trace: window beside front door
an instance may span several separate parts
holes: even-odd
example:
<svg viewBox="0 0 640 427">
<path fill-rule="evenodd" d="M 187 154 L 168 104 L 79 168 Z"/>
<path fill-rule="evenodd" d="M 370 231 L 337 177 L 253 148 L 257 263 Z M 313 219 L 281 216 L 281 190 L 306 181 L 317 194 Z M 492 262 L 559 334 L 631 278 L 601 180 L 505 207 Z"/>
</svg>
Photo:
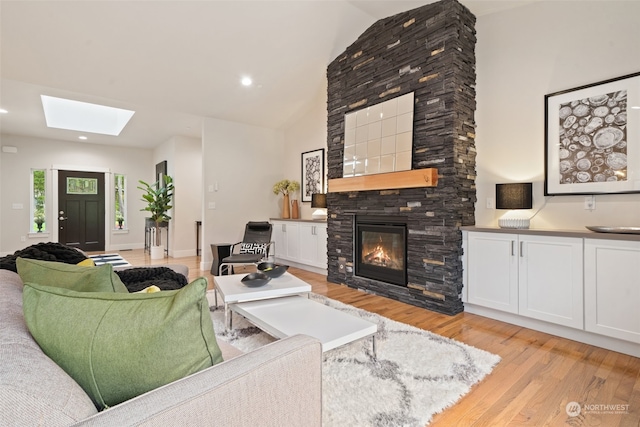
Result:
<svg viewBox="0 0 640 427">
<path fill-rule="evenodd" d="M 127 228 L 126 181 L 126 176 L 123 174 L 116 174 L 114 176 L 114 225 L 114 229 L 122 229 Z"/>
<path fill-rule="evenodd" d="M 31 173 L 30 222 L 30 232 L 42 232 L 47 230 L 45 202 L 46 198 L 46 171 L 43 169 L 32 169 Z"/>
</svg>

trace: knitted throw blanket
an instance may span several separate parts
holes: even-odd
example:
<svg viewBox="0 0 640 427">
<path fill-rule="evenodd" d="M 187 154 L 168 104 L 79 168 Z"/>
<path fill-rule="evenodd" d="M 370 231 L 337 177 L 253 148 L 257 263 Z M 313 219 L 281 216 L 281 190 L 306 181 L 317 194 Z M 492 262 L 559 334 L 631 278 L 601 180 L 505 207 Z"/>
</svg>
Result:
<svg viewBox="0 0 640 427">
<path fill-rule="evenodd" d="M 162 290 L 169 290 L 180 289 L 188 283 L 186 277 L 167 267 L 139 267 L 116 271 L 117 274 L 130 292 L 136 292 L 144 289 L 149 286 L 154 285 L 158 287 Z"/>
<path fill-rule="evenodd" d="M 56 242 L 42 242 L 17 251 L 13 254 L 0 258 L 0 269 L 6 269 L 17 273 L 16 260 L 19 257 L 47 261 L 62 262 L 70 264 L 76 264 L 86 259 L 85 255 L 76 249 Z"/>
<path fill-rule="evenodd" d="M 162 290 L 169 290 L 180 289 L 188 283 L 187 279 L 181 274 L 177 273 L 171 269 L 166 267 L 140 267 L 118 271 L 115 271 L 130 292 L 136 292 L 152 285 L 158 286 Z M 0 258 L 0 269 L 10 270 L 17 273 L 16 260 L 19 257 L 47 261 L 61 262 L 69 264 L 76 264 L 88 258 L 84 254 L 75 248 L 60 243 L 52 242 L 39 243 L 17 251 L 13 254 Z"/>
</svg>

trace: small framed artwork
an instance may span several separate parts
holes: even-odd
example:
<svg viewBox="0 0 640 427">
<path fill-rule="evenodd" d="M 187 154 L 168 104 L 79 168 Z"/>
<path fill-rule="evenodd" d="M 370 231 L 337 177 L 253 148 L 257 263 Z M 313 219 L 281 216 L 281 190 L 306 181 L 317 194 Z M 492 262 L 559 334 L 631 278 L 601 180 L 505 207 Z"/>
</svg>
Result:
<svg viewBox="0 0 640 427">
<path fill-rule="evenodd" d="M 310 151 L 302 153 L 301 158 L 301 198 L 302 202 L 310 202 L 312 199 L 312 194 L 319 193 L 323 193 L 324 185 L 324 149 L 317 149 L 319 150 Z"/>
<path fill-rule="evenodd" d="M 156 179 L 159 184 L 160 189 L 161 188 L 165 187 L 164 176 L 167 175 L 167 161 L 163 161 L 157 164 L 156 165 Z"/>
<path fill-rule="evenodd" d="M 545 96 L 545 195 L 564 195 L 630 193 L 640 192 L 640 72 L 546 95 Z"/>
</svg>

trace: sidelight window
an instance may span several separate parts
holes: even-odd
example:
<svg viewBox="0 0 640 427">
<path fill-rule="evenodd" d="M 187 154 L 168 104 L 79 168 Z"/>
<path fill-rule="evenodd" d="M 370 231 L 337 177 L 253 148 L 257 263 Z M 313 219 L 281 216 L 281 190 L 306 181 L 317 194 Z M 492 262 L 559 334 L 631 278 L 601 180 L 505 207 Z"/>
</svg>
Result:
<svg viewBox="0 0 640 427">
<path fill-rule="evenodd" d="M 114 199 L 114 209 L 115 207 L 114 217 L 115 221 L 114 226 L 115 229 L 121 229 L 125 228 L 126 222 L 127 213 L 126 206 L 126 179 L 125 175 L 121 174 L 114 174 L 114 188 L 115 192 Z"/>
<path fill-rule="evenodd" d="M 30 218 L 30 230 L 34 232 L 41 232 L 46 231 L 46 218 L 45 201 L 46 191 L 45 170 L 41 169 L 33 169 L 31 173 L 31 195 Z"/>
</svg>

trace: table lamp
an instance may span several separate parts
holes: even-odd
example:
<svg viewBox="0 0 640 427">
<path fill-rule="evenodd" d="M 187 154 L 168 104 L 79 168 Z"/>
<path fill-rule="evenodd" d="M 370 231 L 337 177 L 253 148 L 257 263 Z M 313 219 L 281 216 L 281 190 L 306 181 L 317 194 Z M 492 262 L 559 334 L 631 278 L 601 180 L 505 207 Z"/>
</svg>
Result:
<svg viewBox="0 0 640 427">
<path fill-rule="evenodd" d="M 317 208 L 312 214 L 312 219 L 317 220 L 327 220 L 327 207 L 326 194 L 320 193 L 312 194 L 312 198 L 311 205 L 312 208 Z"/>
<path fill-rule="evenodd" d="M 505 184 L 496 184 L 496 209 L 515 210 L 532 209 L 532 183 L 507 183 Z M 530 218 L 518 213 L 508 212 L 498 220 L 499 227 L 502 228 L 528 229 L 530 225 Z"/>
</svg>

